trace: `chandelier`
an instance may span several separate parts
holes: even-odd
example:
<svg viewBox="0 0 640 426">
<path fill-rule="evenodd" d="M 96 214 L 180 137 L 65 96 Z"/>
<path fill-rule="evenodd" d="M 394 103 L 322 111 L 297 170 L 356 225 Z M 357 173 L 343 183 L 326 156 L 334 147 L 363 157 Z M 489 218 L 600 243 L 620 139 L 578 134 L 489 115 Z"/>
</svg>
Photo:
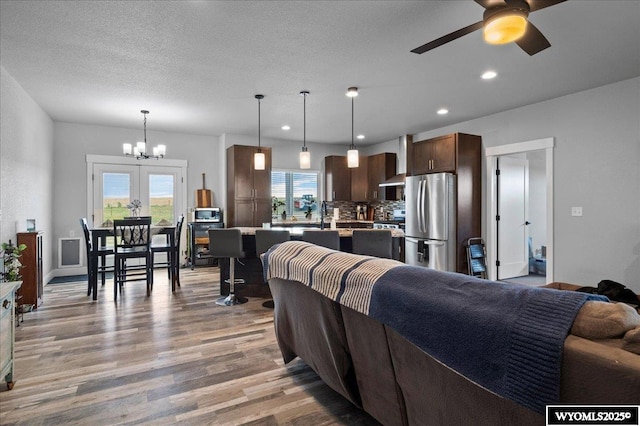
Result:
<svg viewBox="0 0 640 426">
<path fill-rule="evenodd" d="M 146 127 L 148 110 L 141 110 L 141 112 L 144 116 L 144 141 L 137 142 L 135 148 L 129 143 L 123 143 L 123 154 L 126 156 L 133 156 L 137 159 L 143 159 L 156 158 L 154 159 L 164 158 L 166 151 L 166 146 L 161 144 L 152 148 L 152 154 L 148 154 L 147 148 Z"/>
</svg>

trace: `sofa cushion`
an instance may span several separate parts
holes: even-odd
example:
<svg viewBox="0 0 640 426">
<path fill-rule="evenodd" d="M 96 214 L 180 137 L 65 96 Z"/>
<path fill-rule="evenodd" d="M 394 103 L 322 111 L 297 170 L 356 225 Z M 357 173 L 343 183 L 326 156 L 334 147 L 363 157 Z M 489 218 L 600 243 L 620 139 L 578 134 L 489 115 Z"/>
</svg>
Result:
<svg viewBox="0 0 640 426">
<path fill-rule="evenodd" d="M 628 351 L 636 354 L 640 354 L 640 326 L 628 331 L 624 336 L 622 348 Z"/>
<path fill-rule="evenodd" d="M 629 305 L 622 303 L 611 303 L 596 301 L 586 301 L 578 313 L 571 329 L 572 334 L 589 339 L 605 339 L 609 338 L 620 337 L 630 330 L 640 326 L 640 315 Z"/>
<path fill-rule="evenodd" d="M 554 282 L 547 284 L 541 287 L 556 289 L 558 290 L 575 291 L 582 287 L 582 286 L 574 284 L 562 282 Z"/>
</svg>

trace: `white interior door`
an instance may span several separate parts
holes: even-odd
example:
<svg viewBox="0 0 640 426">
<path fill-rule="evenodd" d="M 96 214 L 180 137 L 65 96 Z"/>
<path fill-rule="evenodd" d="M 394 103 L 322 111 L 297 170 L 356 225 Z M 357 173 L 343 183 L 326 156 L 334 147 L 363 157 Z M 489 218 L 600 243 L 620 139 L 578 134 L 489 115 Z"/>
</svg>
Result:
<svg viewBox="0 0 640 426">
<path fill-rule="evenodd" d="M 528 275 L 529 269 L 528 230 L 528 187 L 529 183 L 528 174 L 528 161 L 524 157 L 501 156 L 498 160 L 499 175 L 498 180 L 498 214 L 499 218 L 497 222 L 498 236 L 498 279 L 505 279 Z"/>
</svg>

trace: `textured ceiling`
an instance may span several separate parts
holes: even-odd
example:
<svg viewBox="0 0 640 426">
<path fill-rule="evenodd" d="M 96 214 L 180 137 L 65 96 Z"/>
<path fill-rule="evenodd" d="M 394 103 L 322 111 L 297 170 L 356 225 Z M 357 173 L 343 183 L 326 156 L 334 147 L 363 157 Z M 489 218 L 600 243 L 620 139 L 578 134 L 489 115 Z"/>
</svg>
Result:
<svg viewBox="0 0 640 426">
<path fill-rule="evenodd" d="M 409 52 L 412 48 L 482 19 L 483 8 L 471 0 L 447 1 L 258 1 L 219 2 L 209 1 L 0 1 L 0 63 L 54 120 L 134 128 L 142 126 L 141 109 L 149 109 L 148 129 L 210 135 L 227 133 L 257 135 L 257 92 L 266 95 L 262 103 L 262 133 L 264 137 L 301 140 L 302 132 L 303 98 L 297 93 L 307 89 L 307 141 L 348 144 L 351 137 L 351 103 L 344 94 L 348 86 L 359 86 L 361 95 L 355 99 L 355 132 L 366 134 L 365 144 L 389 141 L 403 134 L 415 133 L 549 99 L 640 75 L 640 1 L 572 0 L 533 13 L 529 18 L 548 38 L 552 47 L 530 58 L 515 45 L 491 46 L 483 42 L 480 30 L 420 56 Z M 493 81 L 481 81 L 480 74 L 490 68 L 499 74 Z M 443 106 L 451 111 L 446 117 L 435 114 Z M 279 128 L 286 123 L 293 128 L 286 133 Z"/>
</svg>

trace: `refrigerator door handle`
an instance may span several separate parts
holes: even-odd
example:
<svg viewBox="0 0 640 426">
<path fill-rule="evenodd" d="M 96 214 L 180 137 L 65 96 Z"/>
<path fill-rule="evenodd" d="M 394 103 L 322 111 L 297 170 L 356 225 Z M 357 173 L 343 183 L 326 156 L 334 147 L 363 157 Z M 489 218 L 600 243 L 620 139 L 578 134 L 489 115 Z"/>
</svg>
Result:
<svg viewBox="0 0 640 426">
<path fill-rule="evenodd" d="M 427 201 L 426 197 L 427 189 L 427 181 L 423 179 L 420 182 L 420 200 L 418 204 L 418 208 L 420 209 L 420 232 L 424 234 L 427 232 L 426 213 L 425 205 L 424 205 Z"/>
<path fill-rule="evenodd" d="M 418 225 L 418 229 L 421 234 L 425 232 L 423 225 L 423 214 L 422 216 L 423 210 L 423 188 L 424 182 L 421 178 L 418 183 L 418 190 L 416 208 L 416 213 Z"/>
</svg>

